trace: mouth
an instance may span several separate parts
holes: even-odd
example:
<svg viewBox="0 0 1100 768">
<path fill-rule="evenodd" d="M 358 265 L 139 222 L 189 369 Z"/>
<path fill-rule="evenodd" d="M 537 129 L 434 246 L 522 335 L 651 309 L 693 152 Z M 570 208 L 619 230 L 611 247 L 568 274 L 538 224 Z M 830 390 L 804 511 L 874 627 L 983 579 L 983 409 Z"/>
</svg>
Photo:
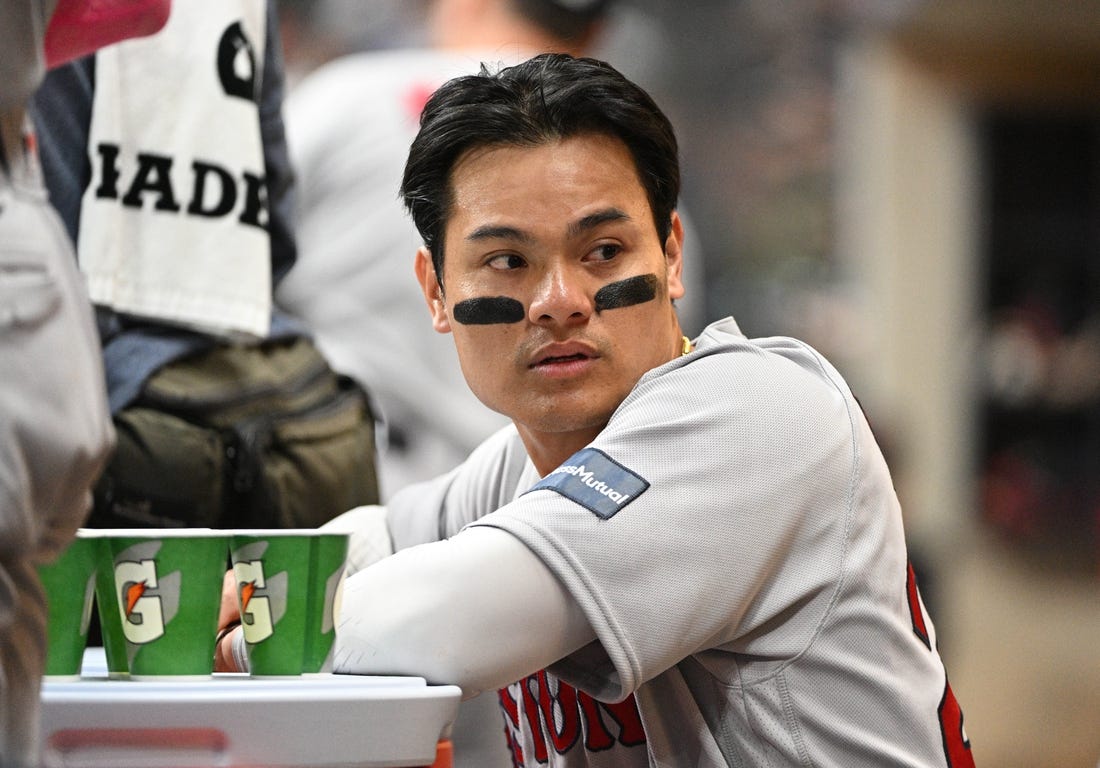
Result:
<svg viewBox="0 0 1100 768">
<path fill-rule="evenodd" d="M 583 369 L 590 361 L 595 360 L 598 356 L 594 350 L 579 342 L 552 343 L 538 351 L 533 357 L 529 367 L 533 370 L 564 373 Z"/>
<path fill-rule="evenodd" d="M 576 361 L 589 359 L 588 355 L 577 353 L 569 355 L 548 356 L 536 361 L 531 367 L 535 367 L 565 363 Z"/>
</svg>

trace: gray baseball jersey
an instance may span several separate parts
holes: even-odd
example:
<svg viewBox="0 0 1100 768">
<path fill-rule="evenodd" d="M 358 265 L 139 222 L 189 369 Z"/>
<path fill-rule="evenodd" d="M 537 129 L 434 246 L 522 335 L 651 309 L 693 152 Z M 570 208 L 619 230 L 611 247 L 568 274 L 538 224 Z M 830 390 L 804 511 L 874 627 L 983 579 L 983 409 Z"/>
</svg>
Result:
<svg viewBox="0 0 1100 768">
<path fill-rule="evenodd" d="M 584 610 L 599 640 L 499 693 L 516 765 L 607 766 L 973 766 L 969 743 L 907 560 L 900 509 L 884 459 L 857 402 L 836 370 L 814 350 L 791 338 L 747 339 L 730 318 L 706 327 L 694 352 L 645 374 L 594 441 L 544 478 L 538 477 L 513 429 L 490 438 L 460 469 L 434 486 L 433 515 L 424 515 L 425 491 L 393 498 L 389 509 L 397 547 L 452 534 L 464 525 L 493 526 L 520 538 L 553 571 Z"/>
</svg>

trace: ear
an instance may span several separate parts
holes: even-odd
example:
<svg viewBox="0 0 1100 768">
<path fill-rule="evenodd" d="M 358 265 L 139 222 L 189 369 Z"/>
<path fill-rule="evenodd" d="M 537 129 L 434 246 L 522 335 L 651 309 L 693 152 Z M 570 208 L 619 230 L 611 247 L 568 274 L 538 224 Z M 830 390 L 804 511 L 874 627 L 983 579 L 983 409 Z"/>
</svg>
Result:
<svg viewBox="0 0 1100 768">
<path fill-rule="evenodd" d="M 669 294 L 670 299 L 678 299 L 684 296 L 685 290 L 682 278 L 683 262 L 683 248 L 684 230 L 682 221 L 677 212 L 673 211 L 671 215 L 671 223 L 670 232 L 665 244 L 666 269 Z"/>
<path fill-rule="evenodd" d="M 449 333 L 451 329 L 444 299 L 441 283 L 437 278 L 430 252 L 427 248 L 422 246 L 417 251 L 415 261 L 415 271 L 417 279 L 421 286 L 427 305 L 432 316 L 433 326 L 438 333 Z"/>
</svg>

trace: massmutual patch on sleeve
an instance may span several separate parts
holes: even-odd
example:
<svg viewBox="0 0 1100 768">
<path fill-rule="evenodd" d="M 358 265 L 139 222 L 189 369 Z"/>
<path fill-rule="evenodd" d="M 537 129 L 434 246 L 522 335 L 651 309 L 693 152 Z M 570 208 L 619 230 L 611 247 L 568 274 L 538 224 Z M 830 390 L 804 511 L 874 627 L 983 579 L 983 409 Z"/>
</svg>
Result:
<svg viewBox="0 0 1100 768">
<path fill-rule="evenodd" d="M 602 519 L 609 519 L 649 488 L 649 482 L 625 467 L 617 463 L 604 453 L 594 448 L 585 448 L 575 454 L 532 487 L 528 492 L 541 489 L 552 490 L 585 507 Z"/>
</svg>

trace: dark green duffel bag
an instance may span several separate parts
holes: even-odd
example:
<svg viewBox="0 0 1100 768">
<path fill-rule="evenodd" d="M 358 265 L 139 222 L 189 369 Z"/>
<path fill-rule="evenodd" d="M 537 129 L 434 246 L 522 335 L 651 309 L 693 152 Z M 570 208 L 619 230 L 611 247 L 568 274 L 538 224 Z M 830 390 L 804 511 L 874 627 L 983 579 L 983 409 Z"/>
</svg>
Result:
<svg viewBox="0 0 1100 768">
<path fill-rule="evenodd" d="M 150 378 L 137 402 L 114 416 L 119 446 L 95 490 L 95 506 L 87 525 L 93 527 L 173 527 L 258 528 L 315 527 L 358 505 L 378 503 L 374 419 L 366 393 L 351 379 L 334 372 L 310 340 L 298 339 L 252 346 L 222 346 L 171 363 Z"/>
</svg>

